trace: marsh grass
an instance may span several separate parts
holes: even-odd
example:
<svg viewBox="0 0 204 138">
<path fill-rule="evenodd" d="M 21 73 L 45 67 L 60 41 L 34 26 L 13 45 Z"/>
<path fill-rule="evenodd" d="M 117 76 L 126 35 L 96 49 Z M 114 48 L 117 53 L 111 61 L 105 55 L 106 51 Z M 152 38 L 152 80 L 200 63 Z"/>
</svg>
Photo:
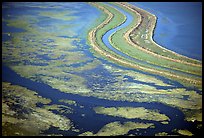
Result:
<svg viewBox="0 0 204 138">
<path fill-rule="evenodd" d="M 154 125 L 155 124 L 149 123 L 140 123 L 130 122 L 126 122 L 123 124 L 122 124 L 119 122 L 112 122 L 107 124 L 99 130 L 96 134 L 94 134 L 91 132 L 85 132 L 79 135 L 80 136 L 120 136 L 126 134 L 131 130 L 138 129 L 145 129 L 150 127 Z"/>
<path fill-rule="evenodd" d="M 35 92 L 20 86 L 11 84 L 6 82 L 2 82 L 2 131 L 2 135 L 6 136 L 25 135 L 41 135 L 43 131 L 48 129 L 52 126 L 59 128 L 59 130 L 69 130 L 72 126 L 71 120 L 63 116 L 55 114 L 47 109 L 43 108 L 37 107 L 37 103 L 41 103 L 44 105 L 48 104 L 52 101 L 49 99 L 47 99 L 40 96 Z"/>
<path fill-rule="evenodd" d="M 164 114 L 162 114 L 156 111 L 148 109 L 146 109 L 142 107 L 135 107 L 137 108 L 129 107 L 117 107 L 119 108 L 112 107 L 108 108 L 100 107 L 96 107 L 98 108 L 94 108 L 95 112 L 99 114 L 103 114 L 113 116 L 122 117 L 130 119 L 134 119 L 136 118 L 144 120 L 149 120 L 160 121 L 171 120 Z"/>
</svg>

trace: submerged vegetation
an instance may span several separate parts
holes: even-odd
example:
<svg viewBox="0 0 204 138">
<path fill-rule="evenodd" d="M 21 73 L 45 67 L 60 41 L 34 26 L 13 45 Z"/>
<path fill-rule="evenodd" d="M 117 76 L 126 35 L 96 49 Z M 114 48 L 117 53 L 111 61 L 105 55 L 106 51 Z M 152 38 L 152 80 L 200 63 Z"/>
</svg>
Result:
<svg viewBox="0 0 204 138">
<path fill-rule="evenodd" d="M 2 57 L 3 65 L 7 66 L 21 76 L 37 82 L 44 83 L 61 92 L 116 101 L 126 101 L 138 103 L 149 103 L 153 102 L 177 108 L 184 113 L 185 120 L 197 124 L 202 127 L 202 104 L 201 65 L 198 61 L 180 56 L 158 46 L 151 39 L 155 20 L 153 15 L 135 7 L 139 13 L 136 14 L 134 8 L 128 4 L 124 3 L 95 3 L 83 4 L 91 7 L 95 10 L 100 13 L 99 15 L 93 12 L 87 11 L 83 13 L 83 9 L 80 4 L 69 6 L 65 8 L 61 5 L 41 6 L 42 5 L 27 5 L 31 11 L 10 16 L 2 17 L 2 22 L 13 29 L 7 31 L 3 29 L 2 34 L 7 36 L 8 40 L 2 40 Z M 60 132 L 65 131 L 74 131 L 72 120 L 62 115 L 75 116 L 75 109 L 85 111 L 86 106 L 74 100 L 70 100 L 65 98 L 56 100 L 61 104 L 52 103 L 52 99 L 44 98 L 39 95 L 35 92 L 20 86 L 14 85 L 7 82 L 2 82 L 2 119 L 3 135 L 44 135 L 44 132 L 54 127 Z M 169 125 L 172 120 L 168 115 L 163 113 L 155 107 L 154 110 L 142 107 L 111 107 L 99 106 L 93 102 L 94 106 L 89 109 L 98 115 L 103 114 L 113 118 L 121 118 L 129 121 L 121 122 L 116 120 L 108 123 L 101 127 L 99 131 L 92 131 L 88 129 L 76 129 L 77 134 L 84 136 L 104 136 L 129 135 L 128 131 L 153 128 L 158 124 L 149 123 L 152 121 L 158 121 L 160 125 Z M 120 25 L 126 21 L 127 17 L 120 12 L 115 6 L 119 7 L 131 14 L 134 18 L 132 23 L 128 26 L 115 32 L 109 39 L 115 48 L 130 56 L 146 62 L 150 61 L 152 65 L 140 63 L 125 58 L 110 50 L 103 42 L 102 37 L 107 31 Z M 91 12 L 97 17 L 94 23 L 87 27 L 87 21 L 82 18 L 85 14 L 89 15 Z M 162 56 L 170 58 L 180 62 L 174 62 L 166 58 L 158 59 L 147 51 L 153 52 L 158 56 L 160 52 Z M 160 65 L 161 61 L 161 66 L 169 68 L 171 70 L 155 69 L 153 65 Z M 191 133 L 183 129 L 177 132 L 183 135 L 191 135 Z M 80 111 L 80 121 L 86 118 L 87 114 Z M 134 29 L 140 18 L 143 18 L 141 26 Z M 148 123 L 139 122 L 131 122 L 131 119 L 138 119 L 142 121 L 147 121 Z M 168 132 L 161 132 L 154 135 L 169 135 Z M 90 30 L 88 36 L 83 36 L 82 32 Z M 188 75 L 184 73 L 197 74 L 197 77 Z M 177 74 L 175 70 L 179 70 L 185 74 Z M 165 72 L 176 76 L 176 78 L 171 76 L 165 75 Z M 127 39 L 134 43 L 139 43 L 132 45 L 127 42 Z M 124 66 L 119 66 L 108 61 L 112 61 Z M 89 40 L 87 46 L 85 37 Z M 101 55 L 106 58 L 101 60 Z M 38 8 L 38 10 L 32 9 L 32 7 Z M 48 95 L 51 91 L 45 91 Z M 91 118 L 96 115 L 91 114 Z M 123 37 L 125 33 L 127 38 Z M 197 64 L 192 66 L 188 64 Z M 85 103 L 91 101 L 82 101 Z M 98 47 L 90 47 L 94 45 Z M 182 78 L 187 78 L 187 81 Z"/>
</svg>

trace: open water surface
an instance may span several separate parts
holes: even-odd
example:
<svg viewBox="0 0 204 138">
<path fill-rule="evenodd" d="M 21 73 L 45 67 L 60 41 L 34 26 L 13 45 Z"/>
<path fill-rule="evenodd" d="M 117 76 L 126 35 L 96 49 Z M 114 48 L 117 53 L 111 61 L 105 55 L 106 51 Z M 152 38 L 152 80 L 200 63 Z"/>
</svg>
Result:
<svg viewBox="0 0 204 138">
<path fill-rule="evenodd" d="M 90 96 L 91 97 L 81 96 L 76 94 L 64 93 L 47 85 L 43 83 L 35 82 L 31 80 L 24 78 L 17 74 L 6 66 L 2 66 L 2 81 L 10 82 L 14 85 L 18 85 L 37 92 L 37 93 L 43 97 L 48 98 L 52 100 L 52 104 L 56 104 L 67 105 L 63 103 L 57 101 L 63 99 L 73 100 L 77 102 L 78 105 L 83 105 L 85 108 L 81 108 L 78 106 L 73 106 L 74 112 L 73 114 L 64 115 L 71 119 L 75 125 L 75 127 L 83 132 L 88 131 L 92 131 L 96 133 L 106 124 L 111 122 L 118 121 L 124 122 L 129 121 L 136 121 L 148 123 L 155 123 L 156 128 L 152 129 L 152 128 L 147 129 L 147 132 L 141 132 L 141 135 L 153 135 L 157 132 L 162 132 L 162 131 L 173 133 L 170 131 L 174 128 L 184 129 L 188 128 L 191 130 L 193 124 L 188 122 L 184 121 L 184 116 L 182 112 L 175 108 L 159 103 L 142 103 L 122 101 L 114 101 L 102 99 Z M 149 109 L 158 109 L 162 113 L 166 114 L 170 119 L 169 125 L 164 125 L 159 123 L 155 121 L 151 121 L 136 119 L 127 119 L 119 117 L 114 117 L 97 114 L 94 112 L 93 108 L 98 106 L 109 107 L 143 107 Z M 72 134 L 61 131 L 59 132 L 56 128 L 52 127 L 47 133 L 60 133 L 65 135 Z M 85 114 L 84 118 L 81 114 Z"/>
<path fill-rule="evenodd" d="M 200 2 L 130 2 L 130 4 L 132 4 L 150 12 L 156 15 L 158 19 L 154 33 L 153 39 L 159 44 L 166 48 L 188 57 L 200 60 L 202 60 L 202 3 Z"/>
<path fill-rule="evenodd" d="M 140 131 L 141 135 L 154 135 L 155 133 L 164 131 L 172 134 L 171 130 L 175 128 L 192 130 L 194 124 L 184 121 L 184 117 L 183 113 L 179 110 L 175 108 L 159 103 L 142 103 L 122 101 L 114 101 L 102 99 L 90 96 L 90 97 L 78 95 L 76 94 L 64 93 L 56 89 L 54 89 L 46 84 L 38 82 L 33 81 L 29 79 L 22 77 L 8 67 L 3 64 L 2 67 L 2 81 L 9 82 L 13 84 L 25 87 L 36 92 L 43 97 L 48 98 L 52 100 L 52 104 L 58 104 L 67 105 L 63 103 L 57 101 L 63 99 L 73 100 L 77 102 L 78 105 L 72 107 L 74 110 L 73 114 L 63 114 L 72 120 L 76 128 L 80 130 L 80 133 L 87 131 L 92 131 L 96 134 L 105 124 L 116 121 L 124 122 L 129 121 L 141 122 L 150 123 L 154 123 L 157 128 L 150 128 L 146 130 L 146 132 L 142 130 Z M 98 106 L 111 107 L 144 107 L 148 109 L 156 109 L 160 110 L 160 112 L 165 114 L 171 119 L 168 125 L 164 125 L 160 123 L 155 121 L 151 121 L 135 119 L 127 119 L 118 117 L 114 117 L 97 114 L 93 111 L 93 108 Z M 97 19 L 97 16 L 100 12 L 95 8 L 88 5 L 88 9 L 80 9 L 82 10 L 80 14 L 81 18 L 79 19 L 84 19 L 83 12 L 87 16 L 93 14 L 94 10 L 98 14 L 94 14 L 93 18 L 88 18 L 91 20 L 84 20 L 84 26 L 79 28 L 78 29 L 76 25 L 75 31 L 78 34 L 80 34 L 86 23 L 87 24 L 94 21 L 94 19 Z M 92 78 L 88 78 L 91 73 L 96 73 L 100 74 L 102 71 L 104 76 L 108 76 L 111 74 L 108 72 L 106 72 L 102 66 L 100 66 L 94 69 L 89 72 L 85 72 L 81 74 L 88 79 L 87 80 Z M 80 35 L 83 39 L 79 43 L 74 43 L 75 45 L 79 44 L 84 46 L 84 51 L 85 55 L 91 58 L 95 58 L 89 50 L 89 46 L 86 45 L 86 35 Z M 75 135 L 80 134 L 77 132 L 72 132 L 58 131 L 57 128 L 52 127 L 45 133 L 59 133 L 65 135 Z M 111 63 L 105 60 L 98 58 L 105 64 L 110 64 L 118 67 L 122 69 L 127 69 L 126 67 L 122 67 Z M 19 30 L 15 28 L 8 30 L 4 27 L 2 29 L 6 32 L 14 32 L 22 31 L 24 30 Z M 184 87 L 178 83 L 171 81 L 176 87 Z M 3 42 L 10 39 L 3 35 Z M 165 81 L 169 81 L 167 78 L 159 77 Z M 81 3 L 79 7 L 84 5 L 85 8 L 87 4 Z M 134 81 L 129 76 L 127 81 Z M 68 8 L 66 5 L 61 4 L 57 6 L 62 6 Z M 76 50 L 83 50 L 79 46 Z M 136 131 L 130 131 L 130 133 L 134 134 Z M 85 106 L 84 108 L 80 108 L 79 105 Z M 102 79 L 99 83 L 105 83 Z M 74 22 L 78 22 L 77 18 Z M 71 3 L 76 6 L 77 4 Z M 75 66 L 81 66 L 79 65 L 72 65 Z M 153 83 L 148 85 L 154 85 Z M 83 113 L 86 116 L 82 116 Z M 35 6 L 39 4 L 36 3 Z M 47 58 L 42 56 L 42 58 Z M 103 86 L 103 84 L 100 85 Z"/>
</svg>

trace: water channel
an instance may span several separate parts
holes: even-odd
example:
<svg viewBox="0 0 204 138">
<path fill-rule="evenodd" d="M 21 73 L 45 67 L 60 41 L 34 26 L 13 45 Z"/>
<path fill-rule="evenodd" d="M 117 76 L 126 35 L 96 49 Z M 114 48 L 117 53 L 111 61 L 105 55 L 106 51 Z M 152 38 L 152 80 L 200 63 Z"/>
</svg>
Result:
<svg viewBox="0 0 204 138">
<path fill-rule="evenodd" d="M 118 30 L 119 30 L 128 26 L 133 20 L 133 18 L 130 13 L 129 13 L 125 11 L 121 8 L 114 5 L 108 4 L 106 4 L 113 7 L 117 9 L 118 10 L 127 17 L 126 21 L 120 25 L 108 31 L 103 35 L 102 40 L 107 47 L 112 51 L 118 54 L 119 55 L 137 63 L 139 63 L 152 66 L 153 68 L 164 69 L 164 70 L 177 72 L 177 73 L 186 75 L 193 76 L 201 78 L 201 76 L 188 73 L 177 70 L 173 70 L 166 67 L 159 66 L 154 64 L 149 63 L 145 61 L 139 60 L 130 56 L 128 56 L 128 55 L 124 53 L 119 50 L 118 50 L 111 45 L 109 41 L 109 37 Z"/>
<path fill-rule="evenodd" d="M 154 128 L 150 128 L 146 130 L 141 130 L 139 135 L 153 135 L 156 133 L 164 131 L 171 134 L 172 129 L 176 128 L 179 129 L 185 129 L 192 130 L 194 124 L 184 121 L 184 114 L 179 110 L 175 108 L 159 103 L 140 103 L 124 101 L 114 101 L 102 99 L 90 96 L 91 97 L 74 94 L 68 93 L 64 93 L 56 89 L 55 89 L 48 85 L 43 83 L 33 81 L 29 79 L 22 77 L 8 67 L 3 64 L 2 67 L 2 81 L 9 82 L 14 85 L 18 85 L 34 91 L 43 97 L 48 98 L 52 100 L 51 104 L 58 104 L 65 105 L 67 104 L 57 101 L 61 99 L 73 100 L 77 102 L 77 106 L 69 106 L 73 108 L 73 114 L 61 114 L 71 119 L 74 124 L 75 128 L 79 129 L 80 133 L 79 132 L 65 131 L 59 131 L 56 127 L 52 127 L 44 133 L 48 133 L 52 134 L 53 133 L 57 134 L 57 133 L 65 135 L 63 136 L 73 135 L 77 135 L 81 133 L 88 131 L 93 131 L 91 132 L 97 133 L 105 124 L 116 121 L 124 122 L 129 121 L 137 122 L 154 123 L 156 127 Z M 168 125 L 165 125 L 155 121 L 142 120 L 138 119 L 127 119 L 118 117 L 114 117 L 98 114 L 94 112 L 93 108 L 98 106 L 109 107 L 143 107 L 149 109 L 158 109 L 162 113 L 166 115 L 171 119 Z M 136 131 L 130 131 L 129 134 L 135 134 Z M 87 50 L 88 55 L 91 53 Z M 85 106 L 82 108 L 79 106 Z M 86 116 L 82 116 L 83 113 Z M 57 113 L 60 114 L 62 113 Z"/>
</svg>

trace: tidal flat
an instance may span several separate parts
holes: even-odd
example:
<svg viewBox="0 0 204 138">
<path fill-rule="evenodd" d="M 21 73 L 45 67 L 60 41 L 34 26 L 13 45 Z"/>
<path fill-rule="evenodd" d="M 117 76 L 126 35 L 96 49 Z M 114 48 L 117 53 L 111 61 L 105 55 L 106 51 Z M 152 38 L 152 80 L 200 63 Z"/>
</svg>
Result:
<svg viewBox="0 0 204 138">
<path fill-rule="evenodd" d="M 202 87 L 198 87 L 192 83 L 185 85 L 179 81 L 167 77 L 121 65 L 111 61 L 109 58 L 105 58 L 95 51 L 88 41 L 88 33 L 95 27 L 96 27 L 108 17 L 103 10 L 99 9 L 95 3 L 46 3 L 47 5 L 40 3 L 26 3 L 22 5 L 11 3 L 3 3 L 2 28 L 2 59 L 3 63 L 2 72 L 4 82 L 2 82 L 3 89 L 2 116 L 3 135 L 62 135 L 66 136 L 87 135 L 148 135 L 182 135 L 189 134 L 196 135 L 202 129 Z M 98 5 L 105 7 L 113 13 L 113 20 L 110 21 L 112 29 L 121 24 L 117 21 L 123 20 L 127 17 L 120 13 L 113 7 L 119 5 L 114 3 L 99 3 Z M 107 47 L 101 39 L 101 35 L 108 31 L 110 27 L 104 26 L 96 35 L 97 41 L 103 49 L 108 51 L 112 54 L 116 54 Z M 11 130 L 20 124 L 21 127 L 11 133 Z M 26 112 L 20 115 L 19 111 Z M 24 119 L 18 119 L 19 115 Z M 13 103 L 15 106 L 10 108 Z"/>
</svg>

